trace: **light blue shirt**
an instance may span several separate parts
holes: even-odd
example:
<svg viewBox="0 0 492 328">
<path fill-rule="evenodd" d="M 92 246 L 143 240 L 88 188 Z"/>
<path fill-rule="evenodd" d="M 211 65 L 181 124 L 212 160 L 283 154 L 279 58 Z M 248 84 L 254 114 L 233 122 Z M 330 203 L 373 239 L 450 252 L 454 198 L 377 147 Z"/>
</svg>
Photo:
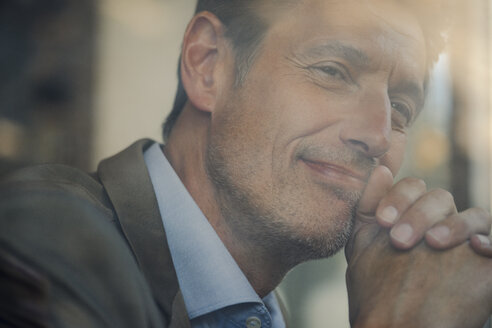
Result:
<svg viewBox="0 0 492 328">
<path fill-rule="evenodd" d="M 164 155 L 157 142 L 144 152 L 144 157 L 154 189 L 167 238 L 168 244 L 175 268 L 179 284 L 190 320 L 193 328 L 214 327 L 283 328 L 285 324 L 275 296 L 272 292 L 264 298 L 260 299 L 206 218 L 185 187 Z"/>
</svg>

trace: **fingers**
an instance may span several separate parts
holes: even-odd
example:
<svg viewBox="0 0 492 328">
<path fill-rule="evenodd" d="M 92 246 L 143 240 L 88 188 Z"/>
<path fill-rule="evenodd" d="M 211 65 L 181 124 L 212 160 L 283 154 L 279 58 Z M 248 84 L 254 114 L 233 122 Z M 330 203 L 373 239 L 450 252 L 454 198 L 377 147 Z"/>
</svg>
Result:
<svg viewBox="0 0 492 328">
<path fill-rule="evenodd" d="M 490 232 L 492 219 L 486 211 L 476 208 L 457 213 L 453 197 L 448 191 L 441 189 L 427 191 L 425 183 L 420 179 L 406 178 L 392 186 L 393 177 L 389 169 L 383 166 L 379 166 L 373 171 L 359 203 L 356 215 L 356 224 L 352 240 L 348 243 L 349 255 L 352 247 L 362 248 L 372 240 L 373 235 L 377 233 L 377 229 L 362 229 L 369 223 L 377 222 L 381 226 L 390 228 L 390 241 L 397 248 L 405 250 L 413 247 L 425 238 L 428 245 L 436 249 L 447 249 L 458 245 L 468 240 L 473 236 L 470 245 L 477 253 L 485 256 L 492 257 L 492 244 L 488 237 Z"/>
<path fill-rule="evenodd" d="M 470 245 L 477 254 L 488 257 L 492 257 L 492 249 L 490 237 L 485 235 L 481 235 L 477 234 L 478 235 L 473 235 L 470 240 Z"/>
<path fill-rule="evenodd" d="M 438 223 L 428 231 L 426 232 L 425 237 L 427 244 L 436 249 L 445 249 L 453 247 L 462 243 L 469 239 L 472 236 L 477 234 L 486 235 L 490 234 L 491 224 L 491 217 L 485 210 L 477 208 L 470 208 L 458 214 L 452 215 L 441 222 Z M 475 245 L 479 247 L 475 250 L 481 251 L 483 248 L 487 253 L 488 249 L 481 244 L 481 242 Z M 488 236 L 480 236 L 484 237 L 482 241 L 489 241 Z"/>
<path fill-rule="evenodd" d="M 351 257 L 355 249 L 363 249 L 370 243 L 379 229 L 377 225 L 371 224 L 376 222 L 374 215 L 377 205 L 391 187 L 393 183 L 393 176 L 390 170 L 384 166 L 378 166 L 373 171 L 369 179 L 358 206 L 357 210 L 354 230 L 351 238 L 345 248 L 345 254 L 348 261 Z M 370 228 L 362 229 L 362 227 L 369 227 Z"/>
<path fill-rule="evenodd" d="M 355 234 L 357 234 L 364 223 L 372 223 L 376 220 L 379 225 L 390 229 L 390 240 L 394 247 L 401 249 L 411 249 L 424 238 L 429 246 L 438 249 L 448 249 L 463 243 L 471 238 L 470 244 L 476 253 L 492 258 L 492 243 L 488 236 L 490 232 L 492 219 L 486 211 L 477 208 L 469 209 L 458 214 L 456 208 L 453 197 L 448 191 L 441 189 L 427 191 L 425 183 L 421 179 L 411 178 L 405 178 L 392 186 L 392 174 L 385 166 L 379 166 L 374 171 L 369 180 L 358 207 Z M 368 231 L 358 236 L 358 247 L 370 241 L 371 235 Z"/>
<path fill-rule="evenodd" d="M 392 227 L 397 222 L 401 215 L 423 195 L 425 194 L 427 190 L 425 182 L 423 180 L 414 178 L 405 178 L 395 184 L 385 197 L 380 202 L 376 211 L 376 218 L 379 224 L 384 227 Z"/>
<path fill-rule="evenodd" d="M 397 221 L 391 229 L 390 234 L 392 244 L 398 248 L 403 249 L 409 249 L 421 241 L 425 233 L 438 222 L 442 221 L 456 213 L 456 209 L 453 197 L 449 192 L 441 189 L 437 189 L 425 193 L 412 204 L 402 213 L 397 215 Z M 407 205 L 400 205 L 404 207 Z"/>
<path fill-rule="evenodd" d="M 373 216 L 376 211 L 377 207 L 381 200 L 392 186 L 393 182 L 393 176 L 391 172 L 387 167 L 383 166 L 379 166 L 374 169 L 369 179 L 368 183 L 360 200 L 358 205 L 357 214 L 365 217 L 369 216 Z"/>
</svg>

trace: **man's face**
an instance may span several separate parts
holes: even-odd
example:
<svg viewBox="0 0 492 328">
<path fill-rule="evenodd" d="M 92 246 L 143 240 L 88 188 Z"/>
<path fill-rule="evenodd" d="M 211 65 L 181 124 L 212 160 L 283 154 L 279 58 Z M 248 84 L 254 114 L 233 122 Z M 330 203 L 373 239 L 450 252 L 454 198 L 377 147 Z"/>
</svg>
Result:
<svg viewBox="0 0 492 328">
<path fill-rule="evenodd" d="M 273 249 L 284 255 L 289 254 L 292 262 L 331 255 L 344 245 L 350 233 L 353 213 L 372 169 L 378 164 L 386 165 L 395 175 L 403 159 L 407 131 L 423 102 L 423 85 L 426 67 L 423 36 L 417 22 L 401 8 L 387 1 L 339 0 L 306 0 L 274 21 L 243 85 L 235 88 L 231 79 L 228 87 L 221 90 L 219 100 L 211 119 L 209 147 L 207 151 L 207 170 L 214 183 L 217 196 L 227 223 L 237 236 L 245 241 Z"/>
</svg>

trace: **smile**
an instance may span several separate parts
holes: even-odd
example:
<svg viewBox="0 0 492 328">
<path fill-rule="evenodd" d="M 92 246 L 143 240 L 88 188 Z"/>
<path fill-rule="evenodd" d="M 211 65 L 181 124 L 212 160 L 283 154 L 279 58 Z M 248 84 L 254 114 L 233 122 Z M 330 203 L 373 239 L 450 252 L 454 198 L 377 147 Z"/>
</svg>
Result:
<svg viewBox="0 0 492 328">
<path fill-rule="evenodd" d="M 368 179 L 368 174 L 360 172 L 341 166 L 330 163 L 324 162 L 301 159 L 304 164 L 312 171 L 314 171 L 315 175 L 325 181 L 329 183 L 334 183 L 354 188 L 361 189 L 364 187 Z"/>
</svg>

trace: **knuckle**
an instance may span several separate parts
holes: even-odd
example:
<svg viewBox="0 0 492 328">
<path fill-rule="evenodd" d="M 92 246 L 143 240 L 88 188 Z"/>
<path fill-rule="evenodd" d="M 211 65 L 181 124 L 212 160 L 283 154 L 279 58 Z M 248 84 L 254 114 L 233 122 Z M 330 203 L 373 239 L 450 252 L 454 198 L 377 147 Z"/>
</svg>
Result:
<svg viewBox="0 0 492 328">
<path fill-rule="evenodd" d="M 489 213 L 489 212 L 482 208 L 474 208 L 474 211 L 476 211 L 476 215 L 477 215 L 481 217 L 488 218 L 486 219 L 490 220 L 492 219 Z"/>
<path fill-rule="evenodd" d="M 423 191 L 427 190 L 427 186 L 424 180 L 415 178 L 412 182 L 412 184 L 415 188 L 415 189 Z"/>
<path fill-rule="evenodd" d="M 472 212 L 472 216 L 473 215 L 485 221 L 489 226 L 492 222 L 492 218 L 489 212 L 482 208 L 473 208 L 469 210 L 473 211 Z"/>
<path fill-rule="evenodd" d="M 449 203 L 453 203 L 454 205 L 454 197 L 449 191 L 439 188 L 438 188 L 430 191 L 430 194 L 437 199 L 444 202 Z"/>
<path fill-rule="evenodd" d="M 420 222 L 423 223 L 430 221 L 431 218 L 429 216 L 426 210 L 420 207 L 416 207 L 412 209 L 411 214 L 407 219 L 408 221 L 416 223 Z"/>
<path fill-rule="evenodd" d="M 448 223 L 450 229 L 455 232 L 459 232 L 468 231 L 470 227 L 470 223 L 467 219 L 462 216 L 458 215 L 454 215 L 456 216 L 452 216 L 448 221 L 447 219 Z"/>
<path fill-rule="evenodd" d="M 402 180 L 402 182 L 403 182 L 412 188 L 421 191 L 425 191 L 427 188 L 425 181 L 421 179 L 413 177 L 408 177 Z"/>
</svg>

